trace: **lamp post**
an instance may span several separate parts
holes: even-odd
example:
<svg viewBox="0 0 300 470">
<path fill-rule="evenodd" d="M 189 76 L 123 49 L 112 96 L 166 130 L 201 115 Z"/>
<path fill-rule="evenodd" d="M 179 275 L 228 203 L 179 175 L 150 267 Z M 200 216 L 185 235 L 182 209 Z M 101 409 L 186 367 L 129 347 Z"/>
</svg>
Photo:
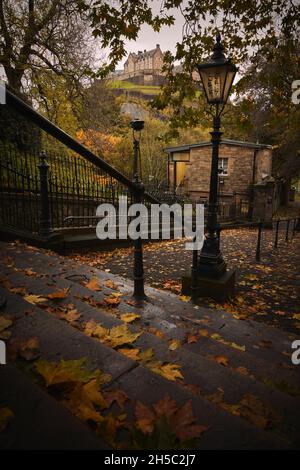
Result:
<svg viewBox="0 0 300 470">
<path fill-rule="evenodd" d="M 136 187 L 133 191 L 133 195 L 134 203 L 140 204 L 142 201 L 142 197 L 144 190 L 144 186 L 140 178 L 141 165 L 140 158 L 140 140 L 141 132 L 144 127 L 144 121 L 135 118 L 131 123 L 131 127 L 133 130 L 133 147 L 134 151 L 133 158 L 133 178 L 132 180 Z M 138 300 L 143 300 L 147 299 L 144 290 L 144 282 L 143 259 L 143 252 L 142 239 L 141 236 L 134 241 L 134 291 L 133 296 Z"/>
<path fill-rule="evenodd" d="M 213 129 L 211 133 L 212 153 L 210 184 L 207 225 L 207 231 L 203 246 L 198 259 L 197 273 L 199 278 L 220 280 L 219 285 L 224 281 L 220 297 L 226 297 L 226 288 L 230 285 L 234 284 L 234 275 L 230 276 L 226 275 L 226 265 L 220 250 L 218 226 L 218 170 L 219 148 L 222 132 L 220 131 L 221 123 L 220 118 L 228 99 L 237 70 L 236 66 L 231 63 L 231 59 L 226 59 L 219 32 L 216 37 L 216 42 L 214 46 L 213 53 L 207 63 L 196 65 L 200 76 L 207 101 L 211 106 L 213 118 Z M 212 284 L 211 289 L 206 289 L 206 292 L 214 293 L 214 287 Z"/>
</svg>

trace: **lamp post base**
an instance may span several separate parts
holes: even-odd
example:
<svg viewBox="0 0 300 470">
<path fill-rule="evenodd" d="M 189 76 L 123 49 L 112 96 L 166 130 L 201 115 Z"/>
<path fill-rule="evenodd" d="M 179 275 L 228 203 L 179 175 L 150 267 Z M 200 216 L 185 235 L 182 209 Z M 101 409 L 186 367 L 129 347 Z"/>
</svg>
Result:
<svg viewBox="0 0 300 470">
<path fill-rule="evenodd" d="M 182 279 L 182 295 L 192 295 L 193 298 L 210 297 L 215 300 L 222 303 L 226 301 L 230 297 L 234 296 L 235 288 L 235 270 L 227 270 L 218 278 L 213 278 L 205 276 L 201 276 L 197 275 L 193 280 L 192 276 L 184 276 Z"/>
<path fill-rule="evenodd" d="M 218 279 L 222 277 L 226 272 L 226 265 L 224 260 L 221 254 L 215 255 L 215 253 L 210 253 L 201 253 L 199 258 L 197 270 L 197 275 L 202 278 L 202 277 L 207 278 Z"/>
</svg>

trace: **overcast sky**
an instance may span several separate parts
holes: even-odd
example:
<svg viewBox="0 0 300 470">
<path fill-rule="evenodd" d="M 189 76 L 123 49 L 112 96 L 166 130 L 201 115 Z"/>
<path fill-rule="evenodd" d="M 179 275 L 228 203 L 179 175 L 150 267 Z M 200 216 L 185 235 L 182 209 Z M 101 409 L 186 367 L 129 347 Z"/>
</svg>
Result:
<svg viewBox="0 0 300 470">
<path fill-rule="evenodd" d="M 184 23 L 183 18 L 176 20 L 176 24 L 170 27 L 163 27 L 159 33 L 155 33 L 148 25 L 143 26 L 140 33 L 137 41 L 125 41 L 127 53 L 141 51 L 154 49 L 157 43 L 159 44 L 163 52 L 169 50 L 173 52 L 175 51 L 175 46 L 177 42 L 180 42 L 181 36 L 181 32 L 183 24 Z M 118 68 L 123 68 L 124 63 L 127 57 L 118 63 Z"/>
<path fill-rule="evenodd" d="M 146 25 L 142 26 L 140 33 L 136 41 L 125 41 L 126 49 L 128 53 L 154 49 L 158 43 L 164 53 L 167 50 L 174 52 L 176 43 L 181 41 L 182 35 L 182 28 L 184 24 L 184 18 L 178 9 L 174 9 L 169 11 L 175 18 L 175 24 L 170 27 L 163 27 L 159 33 L 154 32 L 150 26 Z M 154 0 L 152 3 L 156 7 L 152 9 L 158 13 L 161 0 Z M 118 63 L 118 68 L 123 68 L 124 62 L 126 61 L 127 57 Z"/>
</svg>

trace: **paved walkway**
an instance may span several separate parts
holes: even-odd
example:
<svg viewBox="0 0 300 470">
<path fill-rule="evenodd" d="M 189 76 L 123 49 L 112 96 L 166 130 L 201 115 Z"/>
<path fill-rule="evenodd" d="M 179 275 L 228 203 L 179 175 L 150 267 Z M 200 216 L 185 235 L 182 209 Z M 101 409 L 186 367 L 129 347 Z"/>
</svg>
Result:
<svg viewBox="0 0 300 470">
<path fill-rule="evenodd" d="M 283 223 L 279 235 L 278 249 L 274 249 L 274 234 L 270 229 L 263 232 L 261 251 L 261 261 L 256 263 L 255 256 L 257 237 L 257 229 L 244 229 L 224 230 L 222 234 L 222 251 L 229 267 L 237 269 L 237 282 L 236 296 L 224 305 L 218 305 L 210 299 L 203 299 L 199 301 L 199 305 L 214 309 L 221 308 L 239 318 L 251 318 L 299 334 L 300 324 L 300 233 L 296 233 L 292 239 L 290 229 L 290 241 L 286 244 L 285 237 L 285 229 Z M 144 246 L 144 260 L 146 280 L 151 286 L 165 289 L 180 294 L 180 280 L 182 275 L 190 271 L 191 261 L 191 252 L 185 250 L 183 240 L 149 244 Z M 73 255 L 74 258 L 88 264 L 128 278 L 132 278 L 132 249 L 128 248 L 106 253 L 92 252 L 85 255 Z"/>
<path fill-rule="evenodd" d="M 1 419 L 0 448 L 77 448 L 174 449 L 187 448 L 210 449 L 269 449 L 300 448 L 300 391 L 299 368 L 291 363 L 291 342 L 297 337 L 257 322 L 234 318 L 232 314 L 216 309 L 212 310 L 181 300 L 175 294 L 147 287 L 148 301 L 137 305 L 132 298 L 132 284 L 120 277 L 49 252 L 19 244 L 0 244 L 0 295 L 7 296 L 7 304 L 0 314 L 0 335 L 8 344 L 9 364 L 0 368 L 1 391 L 0 396 L 0 415 Z"/>
</svg>

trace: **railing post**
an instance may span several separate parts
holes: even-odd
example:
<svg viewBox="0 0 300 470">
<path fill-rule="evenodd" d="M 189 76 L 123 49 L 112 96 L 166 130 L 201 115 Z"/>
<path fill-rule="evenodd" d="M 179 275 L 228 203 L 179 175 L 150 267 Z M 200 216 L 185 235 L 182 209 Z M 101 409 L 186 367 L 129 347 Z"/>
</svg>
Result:
<svg viewBox="0 0 300 470">
<path fill-rule="evenodd" d="M 278 244 L 278 240 L 279 228 L 280 220 L 277 220 L 276 223 L 276 228 L 275 237 L 274 248 L 276 248 L 277 250 Z"/>
<path fill-rule="evenodd" d="M 197 277 L 198 257 L 198 250 L 194 249 L 193 252 L 192 260 L 191 279 L 191 297 L 193 301 L 195 301 L 197 297 Z M 194 243 L 196 240 L 196 236 L 194 239 Z"/>
<path fill-rule="evenodd" d="M 296 220 L 297 219 L 293 219 L 292 223 L 293 221 L 292 234 L 292 238 L 293 238 L 295 234 Z"/>
<path fill-rule="evenodd" d="M 40 162 L 38 166 L 40 175 L 40 213 L 39 234 L 44 237 L 50 236 L 52 233 L 51 221 L 50 212 L 50 204 L 48 188 L 48 172 L 49 166 L 47 162 L 47 156 L 45 151 L 42 151 L 40 157 Z"/>
<path fill-rule="evenodd" d="M 260 261 L 261 257 L 260 259 L 261 242 L 262 226 L 262 222 L 259 222 L 258 227 L 258 236 L 257 240 L 256 255 L 256 261 Z"/>
<path fill-rule="evenodd" d="M 290 220 L 291 219 L 287 220 L 286 230 L 286 234 L 285 241 L 288 242 L 289 240 L 289 230 Z"/>
</svg>

